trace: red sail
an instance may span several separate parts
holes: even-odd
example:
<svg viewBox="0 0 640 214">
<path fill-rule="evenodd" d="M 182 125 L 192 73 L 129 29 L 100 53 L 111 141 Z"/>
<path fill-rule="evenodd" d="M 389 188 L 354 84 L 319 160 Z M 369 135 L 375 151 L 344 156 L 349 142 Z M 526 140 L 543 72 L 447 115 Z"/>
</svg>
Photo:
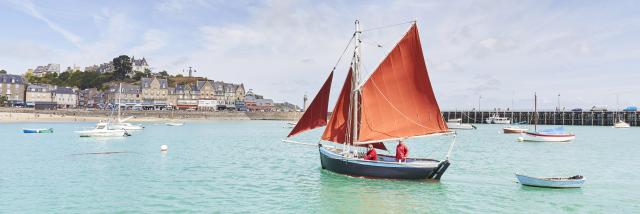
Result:
<svg viewBox="0 0 640 214">
<path fill-rule="evenodd" d="M 349 118 L 351 99 L 352 81 L 352 70 L 349 70 L 344 84 L 338 99 L 335 106 L 331 117 L 321 138 L 323 140 L 330 141 L 341 144 L 347 143 L 350 144 L 353 142 L 353 139 L 348 139 L 348 135 L 352 129 Z M 388 150 L 381 141 L 380 143 L 373 143 L 374 148 L 384 150 Z"/>
<path fill-rule="evenodd" d="M 349 124 L 349 118 L 351 98 L 352 80 L 352 72 L 353 71 L 349 70 L 345 81 L 329 121 L 321 138 L 324 140 L 342 144 L 347 142 L 350 143 L 353 141 L 346 138 L 351 129 L 351 124 Z"/>
<path fill-rule="evenodd" d="M 417 28 L 415 23 L 363 85 L 361 89 L 361 108 L 359 133 L 358 142 L 378 141 L 447 132 L 448 128 L 441 115 L 428 75 Z"/>
<path fill-rule="evenodd" d="M 287 137 L 290 137 L 299 133 L 319 127 L 323 126 L 327 124 L 327 118 L 328 104 L 333 73 L 332 71 L 322 87 L 311 103 L 309 107 L 305 111 L 303 115 L 292 130 Z"/>
</svg>

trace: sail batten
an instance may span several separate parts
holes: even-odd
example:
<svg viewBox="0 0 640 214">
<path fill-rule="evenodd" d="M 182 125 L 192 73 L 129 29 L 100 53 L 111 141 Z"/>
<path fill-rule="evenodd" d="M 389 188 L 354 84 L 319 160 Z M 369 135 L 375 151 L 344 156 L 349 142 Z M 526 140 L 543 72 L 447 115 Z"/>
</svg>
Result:
<svg viewBox="0 0 640 214">
<path fill-rule="evenodd" d="M 390 139 L 397 139 L 448 132 L 446 124 L 442 118 L 429 78 L 416 25 L 414 24 L 378 67 L 360 87 L 361 97 L 360 122 L 357 142 L 372 142 Z"/>
<path fill-rule="evenodd" d="M 333 70 L 309 106 L 305 111 L 294 128 L 292 130 L 287 137 L 293 136 L 309 130 L 324 126 L 327 124 L 328 105 L 331 85 L 332 80 L 333 76 Z"/>
</svg>

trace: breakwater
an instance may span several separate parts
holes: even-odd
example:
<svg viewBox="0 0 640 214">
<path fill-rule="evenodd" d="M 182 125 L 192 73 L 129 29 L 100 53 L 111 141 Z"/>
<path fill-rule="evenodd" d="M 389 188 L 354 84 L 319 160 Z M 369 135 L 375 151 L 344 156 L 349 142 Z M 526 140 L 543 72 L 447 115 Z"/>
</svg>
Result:
<svg viewBox="0 0 640 214">
<path fill-rule="evenodd" d="M 596 126 L 612 126 L 618 119 L 622 119 L 632 126 L 639 126 L 640 118 L 640 114 L 637 112 L 613 111 L 599 112 L 579 112 L 557 111 L 543 111 L 537 112 L 538 116 L 538 124 L 545 125 L 573 125 Z M 522 123 L 533 124 L 535 112 L 531 111 L 498 112 L 480 111 L 443 111 L 442 113 L 445 120 L 460 118 L 465 123 L 485 123 L 485 119 L 495 115 L 511 119 L 512 123 Z"/>
</svg>

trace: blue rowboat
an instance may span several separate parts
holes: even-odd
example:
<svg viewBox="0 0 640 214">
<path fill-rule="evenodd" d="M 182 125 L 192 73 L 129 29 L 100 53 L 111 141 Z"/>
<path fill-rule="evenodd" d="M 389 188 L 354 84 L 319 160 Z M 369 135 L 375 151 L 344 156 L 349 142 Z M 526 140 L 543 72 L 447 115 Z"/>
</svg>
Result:
<svg viewBox="0 0 640 214">
<path fill-rule="evenodd" d="M 53 128 L 49 128 L 47 129 L 23 129 L 23 133 L 53 133 Z"/>
<path fill-rule="evenodd" d="M 540 178 L 523 175 L 515 174 L 518 180 L 522 185 L 529 186 L 539 187 L 556 188 L 579 188 L 583 185 L 586 180 L 583 176 L 579 175 L 574 176 L 565 178 Z"/>
</svg>

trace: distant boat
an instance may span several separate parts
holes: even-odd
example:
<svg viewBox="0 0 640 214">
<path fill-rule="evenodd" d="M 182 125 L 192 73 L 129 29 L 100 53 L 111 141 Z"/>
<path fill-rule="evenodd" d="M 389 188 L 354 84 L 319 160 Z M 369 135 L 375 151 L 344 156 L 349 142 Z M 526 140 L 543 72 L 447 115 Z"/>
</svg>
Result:
<svg viewBox="0 0 640 214">
<path fill-rule="evenodd" d="M 620 119 L 614 124 L 614 126 L 612 127 L 617 128 L 630 128 L 630 124 Z"/>
<path fill-rule="evenodd" d="M 541 131 L 537 131 L 538 116 L 537 111 L 537 96 L 538 95 L 534 94 L 534 132 L 524 132 L 522 136 L 518 138 L 518 141 L 544 142 L 567 142 L 575 139 L 575 134 L 567 133 L 563 127 L 559 127 L 550 129 L 546 129 Z"/>
<path fill-rule="evenodd" d="M 165 125 L 170 126 L 183 126 L 184 124 L 185 123 L 177 122 L 169 122 L 165 123 Z"/>
<path fill-rule="evenodd" d="M 578 175 L 570 177 L 564 178 L 540 178 L 523 175 L 515 174 L 515 175 L 518 180 L 520 184 L 527 186 L 541 187 L 554 188 L 579 188 L 583 185 L 586 180 L 584 176 Z"/>
<path fill-rule="evenodd" d="M 356 29 L 351 41 L 355 42 L 352 62 L 330 118 L 327 122 L 331 83 L 334 71 L 332 71 L 308 108 L 287 137 L 288 138 L 303 132 L 321 127 L 325 127 L 320 140 L 313 143 L 297 142 L 289 140 L 282 141 L 313 146 L 319 150 L 321 167 L 332 172 L 356 177 L 398 179 L 440 179 L 450 164 L 449 157 L 455 142 L 455 133 L 449 130 L 441 114 L 428 74 L 416 23 L 414 21 L 407 32 L 370 75 L 361 83 L 360 75 L 362 68 L 360 54 L 361 41 L 360 37 L 363 32 L 356 20 Z M 409 157 L 401 163 L 391 156 L 379 155 L 377 160 L 365 160 L 359 148 L 371 145 L 376 149 L 387 150 L 383 142 L 396 142 L 407 139 L 423 137 L 439 136 L 440 135 L 452 135 L 452 141 L 445 157 L 441 160 Z M 342 145 L 331 146 L 329 142 Z"/>
<path fill-rule="evenodd" d="M 528 124 L 528 122 L 526 121 L 518 121 L 520 122 L 513 123 L 511 124 L 518 125 Z"/>
<path fill-rule="evenodd" d="M 23 133 L 52 133 L 54 132 L 53 128 L 50 128 L 46 129 L 23 129 Z"/>
<path fill-rule="evenodd" d="M 456 119 L 450 119 L 447 121 L 447 125 L 449 129 L 459 129 L 466 130 L 475 129 L 478 128 L 472 125 L 473 124 L 468 124 L 462 123 L 462 119 L 460 118 Z"/>
<path fill-rule="evenodd" d="M 527 131 L 529 129 L 519 127 L 517 126 L 509 126 L 502 129 L 505 134 L 510 134 L 523 133 Z"/>
<path fill-rule="evenodd" d="M 575 139 L 575 134 L 569 133 L 566 132 L 563 127 L 556 127 L 558 128 L 547 129 L 539 131 L 533 132 L 524 132 L 523 141 L 540 142 L 567 142 Z"/>
<path fill-rule="evenodd" d="M 485 119 L 485 122 L 488 124 L 510 124 L 511 122 L 511 120 L 507 117 L 500 117 L 496 114 L 493 115 Z"/>
<path fill-rule="evenodd" d="M 98 123 L 95 128 L 91 130 L 77 131 L 75 132 L 77 133 L 82 137 L 123 137 L 130 136 L 130 135 L 126 130 L 122 129 L 115 130 L 109 128 L 110 123 Z"/>
</svg>

